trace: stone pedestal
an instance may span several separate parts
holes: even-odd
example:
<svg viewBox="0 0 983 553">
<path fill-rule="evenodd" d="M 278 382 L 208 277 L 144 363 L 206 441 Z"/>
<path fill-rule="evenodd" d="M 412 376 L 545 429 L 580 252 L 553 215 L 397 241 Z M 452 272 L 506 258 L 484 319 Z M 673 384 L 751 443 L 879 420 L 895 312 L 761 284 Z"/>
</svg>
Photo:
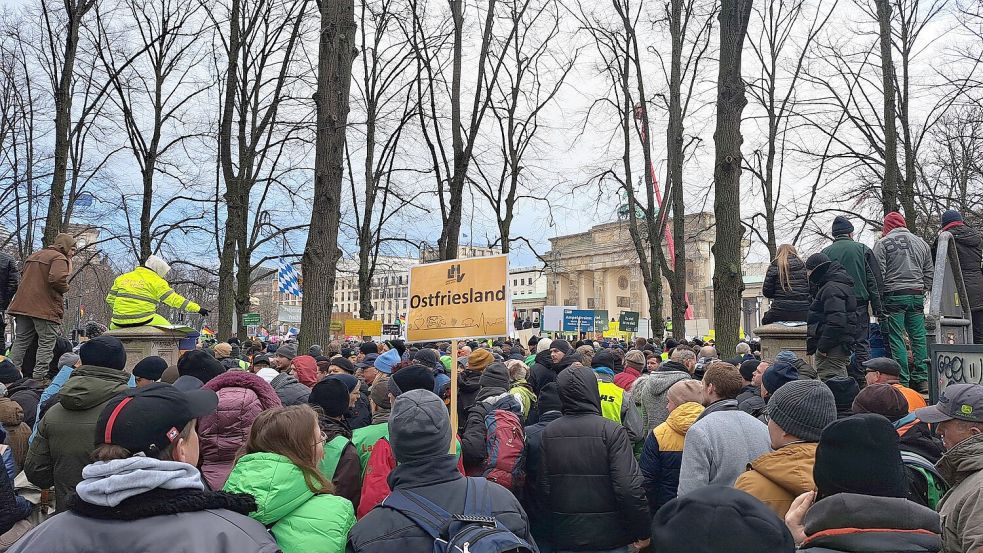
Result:
<svg viewBox="0 0 983 553">
<path fill-rule="evenodd" d="M 179 343 L 186 333 L 172 330 L 167 330 L 149 326 L 141 326 L 130 328 L 112 330 L 105 333 L 117 338 L 123 343 L 127 357 L 127 361 L 125 369 L 128 373 L 142 359 L 149 356 L 158 356 L 166 360 L 169 366 L 176 365 L 180 355 L 179 348 Z"/>
<path fill-rule="evenodd" d="M 811 364 L 811 356 L 807 356 L 806 351 L 807 325 L 791 327 L 775 323 L 756 328 L 753 332 L 760 339 L 762 359 L 773 359 L 780 352 L 784 350 L 792 351 L 800 358 Z"/>
</svg>

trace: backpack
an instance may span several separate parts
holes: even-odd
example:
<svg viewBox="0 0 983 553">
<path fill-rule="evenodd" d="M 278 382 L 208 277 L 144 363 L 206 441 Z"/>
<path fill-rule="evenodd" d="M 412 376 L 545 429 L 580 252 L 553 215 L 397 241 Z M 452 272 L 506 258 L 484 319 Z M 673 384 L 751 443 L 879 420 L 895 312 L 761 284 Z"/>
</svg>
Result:
<svg viewBox="0 0 983 553">
<path fill-rule="evenodd" d="M 913 496 L 909 498 L 916 502 L 937 511 L 937 506 L 942 497 L 948 491 L 949 487 L 934 465 L 922 456 L 910 451 L 902 451 L 901 456 L 909 478 L 909 494 Z M 917 482 L 911 481 L 912 474 L 917 474 Z"/>
<path fill-rule="evenodd" d="M 380 505 L 402 514 L 433 538 L 433 553 L 533 553 L 533 547 L 500 523 L 494 516 L 487 481 L 481 478 L 467 478 L 464 513 L 452 515 L 442 508 L 419 494 L 406 490 L 394 490 Z"/>
<path fill-rule="evenodd" d="M 524 428 L 519 415 L 511 410 L 496 409 L 485 416 L 486 438 L 486 458 L 483 464 L 483 476 L 490 481 L 495 482 L 516 493 L 523 489 L 525 482 L 525 441 Z"/>
</svg>

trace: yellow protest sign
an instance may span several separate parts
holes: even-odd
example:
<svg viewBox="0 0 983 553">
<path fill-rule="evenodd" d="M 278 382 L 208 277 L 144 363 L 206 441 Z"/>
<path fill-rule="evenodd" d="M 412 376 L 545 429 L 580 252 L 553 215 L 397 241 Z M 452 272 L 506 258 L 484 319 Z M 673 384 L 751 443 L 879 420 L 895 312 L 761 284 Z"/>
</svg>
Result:
<svg viewBox="0 0 983 553">
<path fill-rule="evenodd" d="M 382 322 L 378 320 L 371 320 L 349 319 L 344 321 L 345 336 L 382 336 Z"/>
<path fill-rule="evenodd" d="M 407 341 L 427 341 L 507 336 L 509 331 L 509 320 L 508 259 L 507 255 L 460 259 L 414 266 L 410 268 Z"/>
</svg>

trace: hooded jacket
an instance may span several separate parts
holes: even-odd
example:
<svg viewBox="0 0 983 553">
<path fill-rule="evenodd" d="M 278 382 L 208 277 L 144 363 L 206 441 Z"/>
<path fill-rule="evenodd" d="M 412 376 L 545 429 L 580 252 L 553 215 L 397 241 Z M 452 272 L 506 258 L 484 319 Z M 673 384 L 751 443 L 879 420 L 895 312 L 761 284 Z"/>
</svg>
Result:
<svg viewBox="0 0 983 553">
<path fill-rule="evenodd" d="M 679 368 L 686 369 L 681 364 L 671 361 L 664 362 L 659 370 L 649 374 L 633 388 L 634 395 L 638 395 L 636 402 L 640 404 L 645 434 L 651 433 L 654 428 L 667 420 L 669 413 L 667 408 L 668 402 L 667 394 L 670 387 L 677 382 L 693 378 L 688 371 L 676 369 Z M 644 382 L 644 386 L 638 386 L 640 382 Z"/>
<path fill-rule="evenodd" d="M 39 423 L 37 435 L 30 446 L 24 468 L 28 479 L 40 488 L 55 487 L 57 512 L 66 510 L 66 500 L 82 478 L 82 470 L 90 461 L 90 454 L 95 449 L 94 439 L 97 422 L 105 404 L 115 396 L 126 390 L 129 377 L 128 373 L 110 368 L 83 365 L 75 370 L 60 391 L 58 404 L 49 409 Z"/>
<path fill-rule="evenodd" d="M 525 492 L 522 496 L 523 504 L 527 513 L 535 535 L 541 535 L 545 530 L 545 525 L 548 521 L 548 512 L 543 498 L 538 491 L 539 487 L 539 470 L 542 453 L 542 433 L 548 425 L 562 415 L 560 411 L 550 410 L 541 414 L 538 423 L 525 427 L 524 431 L 526 439 L 525 451 L 526 459 L 526 483 Z"/>
<path fill-rule="evenodd" d="M 757 418 L 761 417 L 765 413 L 766 403 L 760 394 L 760 388 L 752 385 L 747 385 L 737 397 L 738 409 L 747 413 Z"/>
<path fill-rule="evenodd" d="M 635 460 L 631 444 L 623 427 L 601 416 L 600 398 L 594 373 L 585 367 L 572 367 L 559 374 L 557 381 L 563 416 L 549 424 L 542 433 L 542 450 L 539 471 L 540 492 L 548 510 L 550 539 L 556 550 L 604 550 L 627 546 L 650 535 L 650 518 L 642 483 L 642 474 Z"/>
<path fill-rule="evenodd" d="M 934 265 L 930 248 L 924 240 L 913 234 L 904 226 L 894 229 L 875 243 L 873 251 L 883 277 L 884 287 L 883 293 L 921 290 L 925 294 L 932 288 L 934 275 Z"/>
<path fill-rule="evenodd" d="M 811 507 L 805 517 L 806 538 L 798 551 L 814 553 L 912 553 L 937 552 L 941 550 L 939 515 L 933 511 L 906 499 L 841 493 L 820 500 Z M 962 552 L 971 550 L 958 549 Z"/>
<path fill-rule="evenodd" d="M 960 266 L 969 302 L 973 311 L 983 310 L 983 234 L 976 230 L 964 224 L 954 224 L 946 229 L 953 237 Z M 932 258 L 935 258 L 937 247 L 937 239 L 932 248 Z"/>
<path fill-rule="evenodd" d="M 751 462 L 771 450 L 769 433 L 766 425 L 750 415 L 737 409 L 736 400 L 725 400 L 714 403 L 704 411 L 686 434 L 680 473 L 678 495 L 682 496 L 696 489 L 709 485 L 731 486 Z"/>
<path fill-rule="evenodd" d="M 808 310 L 810 302 L 810 288 L 805 264 L 798 256 L 790 256 L 788 260 L 789 270 L 788 288 L 782 287 L 777 261 L 773 261 L 767 269 L 762 288 L 762 295 L 772 300 L 769 309 L 787 312 L 804 312 Z"/>
<path fill-rule="evenodd" d="M 481 388 L 476 397 L 476 402 L 467 412 L 467 418 L 461 438 L 464 465 L 469 475 L 476 476 L 480 475 L 487 455 L 486 441 L 487 431 L 484 418 L 498 409 L 514 412 L 522 421 L 522 410 L 520 400 L 507 391 L 509 380 L 507 369 L 500 363 L 494 363 L 484 370 L 480 379 Z"/>
<path fill-rule="evenodd" d="M 869 301 L 875 314 L 881 313 L 881 294 L 883 290 L 883 284 L 881 270 L 872 250 L 865 244 L 858 242 L 847 236 L 837 236 L 833 242 L 821 251 L 832 261 L 838 262 L 852 278 L 854 283 L 854 292 L 858 303 L 865 303 Z"/>
<path fill-rule="evenodd" d="M 458 376 L 458 434 L 463 433 L 468 417 L 468 410 L 475 404 L 478 393 L 481 387 L 480 380 L 483 373 L 470 370 L 461 370 Z"/>
<path fill-rule="evenodd" d="M 218 405 L 214 413 L 200 418 L 196 424 L 199 437 L 202 477 L 211 490 L 221 490 L 234 464 L 237 453 L 248 437 L 252 423 L 262 411 L 281 406 L 280 400 L 271 386 L 263 379 L 253 374 L 240 371 L 231 371 L 222 374 L 204 384 L 202 388 L 215 391 L 218 397 Z"/>
<path fill-rule="evenodd" d="M 182 551 L 206 551 L 218 553 L 276 553 L 281 550 L 264 527 L 246 515 L 257 507 L 251 496 L 204 491 L 196 470 L 191 465 L 147 458 L 133 457 L 104 463 L 96 463 L 86 468 L 86 478 L 77 495 L 71 495 L 68 506 L 69 511 L 52 518 L 23 537 L 10 551 L 64 553 L 87 551 L 140 551 L 150 553 L 168 553 Z"/>
<path fill-rule="evenodd" d="M 455 456 L 446 453 L 452 431 L 443 402 L 434 395 L 422 390 L 414 390 L 401 395 L 393 407 L 391 437 L 399 450 L 400 462 L 389 474 L 388 483 L 392 490 L 409 490 L 426 498 L 450 513 L 463 513 L 468 479 L 458 472 Z M 399 512 L 380 505 L 373 509 L 349 531 L 349 550 L 358 553 L 413 553 L 433 550 L 433 540 L 418 526 Z M 488 497 L 492 514 L 498 522 L 529 543 L 533 543 L 527 518 L 515 497 L 503 487 L 494 483 L 488 483 Z"/>
<path fill-rule="evenodd" d="M 835 262 L 830 263 L 816 268 L 810 276 L 811 282 L 817 286 L 818 290 L 809 311 L 808 320 L 807 354 L 812 355 L 818 351 L 826 353 L 836 346 L 841 346 L 849 350 L 859 334 L 860 328 L 858 321 L 857 302 L 854 292 L 852 279 L 842 266 Z"/>
<path fill-rule="evenodd" d="M 25 262 L 21 282 L 7 310 L 10 315 L 22 315 L 58 323 L 62 321 L 64 313 L 64 295 L 69 289 L 68 281 L 71 271 L 71 265 L 68 254 L 75 245 L 75 239 L 67 234 L 58 234 L 54 240 L 54 244 L 29 256 Z"/>
<path fill-rule="evenodd" d="M 135 326 L 149 323 L 156 314 L 158 306 L 165 305 L 183 312 L 197 313 L 201 308 L 198 304 L 187 299 L 175 292 L 164 278 L 156 272 L 144 266 L 140 266 L 135 269 L 116 278 L 106 298 L 107 305 L 112 316 L 111 322 L 115 325 Z"/>
<path fill-rule="evenodd" d="M 943 521 L 944 553 L 979 552 L 983 546 L 983 468 L 983 434 L 978 434 L 957 444 L 943 456 L 936 466 L 942 476 L 951 487 L 939 503 L 938 508 Z"/>
<path fill-rule="evenodd" d="M 339 496 L 328 494 L 316 494 L 308 488 L 301 470 L 286 457 L 274 453 L 261 452 L 245 455 L 239 459 L 225 484 L 224 491 L 239 494 L 249 494 L 256 499 L 256 509 L 250 513 L 251 517 L 269 528 L 284 553 L 344 553 L 347 533 L 355 522 L 354 510 L 351 502 Z"/>
<path fill-rule="evenodd" d="M 284 372 L 280 372 L 270 383 L 280 400 L 283 406 L 291 406 L 306 403 L 310 394 L 311 389 L 299 382 L 295 377 Z"/>
<path fill-rule="evenodd" d="M 685 437 L 686 433 L 704 410 L 703 406 L 694 402 L 687 402 L 673 410 L 665 422 L 657 426 L 646 438 L 640 461 L 640 466 L 644 479 L 644 486 L 650 510 L 653 513 L 677 496 L 677 491 Z"/>
<path fill-rule="evenodd" d="M 36 416 L 40 399 L 45 387 L 42 383 L 30 378 L 22 378 L 8 385 L 7 390 L 7 396 L 12 400 L 20 405 L 24 413 L 24 421 L 32 428 L 36 421 Z"/>
<path fill-rule="evenodd" d="M 6 433 L 6 443 L 10 448 L 18 470 L 24 466 L 28 449 L 31 428 L 23 422 L 24 418 L 23 410 L 19 404 L 7 398 L 0 398 L 0 421 Z"/>
<path fill-rule="evenodd" d="M 757 498 L 783 519 L 794 501 L 800 494 L 816 489 L 813 477 L 813 467 L 815 463 L 816 443 L 793 443 L 759 457 L 748 465 L 748 470 L 737 479 L 734 487 Z"/>
</svg>

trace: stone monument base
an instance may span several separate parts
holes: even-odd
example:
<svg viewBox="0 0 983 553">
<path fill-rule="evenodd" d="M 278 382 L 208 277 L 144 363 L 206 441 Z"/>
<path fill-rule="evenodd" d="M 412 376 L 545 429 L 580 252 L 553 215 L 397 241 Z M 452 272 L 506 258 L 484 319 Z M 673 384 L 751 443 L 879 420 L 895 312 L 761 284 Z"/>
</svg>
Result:
<svg viewBox="0 0 983 553">
<path fill-rule="evenodd" d="M 122 342 L 126 352 L 127 358 L 125 370 L 130 373 L 133 367 L 143 358 L 151 356 L 158 356 L 166 360 L 169 366 L 176 365 L 180 356 L 179 343 L 187 335 L 183 332 L 148 326 L 135 327 L 111 330 L 104 333 L 118 338 Z"/>
<path fill-rule="evenodd" d="M 774 323 L 754 329 L 754 333 L 760 340 L 762 359 L 774 359 L 777 354 L 784 350 L 789 350 L 811 365 L 813 360 L 806 353 L 807 325 L 790 327 L 782 324 Z"/>
</svg>

